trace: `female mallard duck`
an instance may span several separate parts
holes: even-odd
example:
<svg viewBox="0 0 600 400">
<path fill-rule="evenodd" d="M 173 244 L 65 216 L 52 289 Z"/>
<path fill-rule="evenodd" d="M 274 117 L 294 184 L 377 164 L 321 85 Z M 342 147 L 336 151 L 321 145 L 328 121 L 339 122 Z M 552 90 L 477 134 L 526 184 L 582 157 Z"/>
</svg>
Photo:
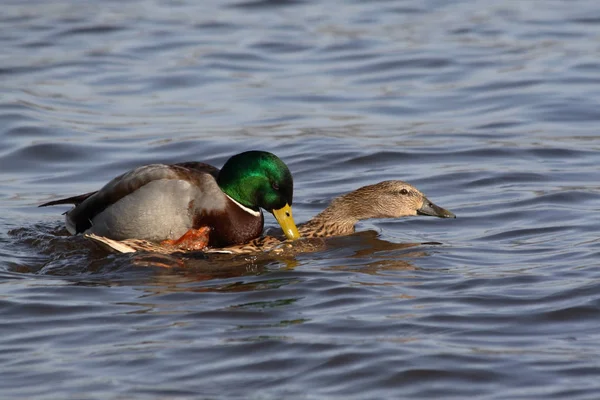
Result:
<svg viewBox="0 0 600 400">
<path fill-rule="evenodd" d="M 261 208 L 273 213 L 289 240 L 300 238 L 292 216 L 293 178 L 287 166 L 275 155 L 261 151 L 248 151 L 231 157 L 220 170 L 207 164 L 196 162 L 173 164 L 155 164 L 139 167 L 115 178 L 98 191 L 43 204 L 39 207 L 61 204 L 75 204 L 74 208 L 66 213 L 66 227 L 71 234 L 83 233 L 103 236 L 114 240 L 137 239 L 159 242 L 189 250 L 199 250 L 206 246 L 221 247 L 245 243 L 261 235 L 264 221 Z"/>
<path fill-rule="evenodd" d="M 432 203 L 420 191 L 410 184 L 401 181 L 393 180 L 363 187 L 334 199 L 326 209 L 304 224 L 299 225 L 299 233 L 304 238 L 318 238 L 353 234 L 357 221 L 373 218 L 398 218 L 406 216 L 425 215 L 447 218 L 457 218 L 453 213 Z M 244 244 L 231 246 L 219 249 L 213 248 L 206 251 L 210 252 L 240 254 L 247 254 L 262 251 L 280 250 L 282 244 L 289 244 L 281 239 L 273 236 L 263 236 Z M 181 250 L 170 246 L 158 246 L 146 241 L 134 240 L 116 241 L 92 235 L 88 237 L 117 251 L 125 253 L 141 250 L 162 253 L 173 253 Z M 302 245 L 309 249 L 315 245 L 301 240 L 290 245 L 302 251 Z"/>
</svg>

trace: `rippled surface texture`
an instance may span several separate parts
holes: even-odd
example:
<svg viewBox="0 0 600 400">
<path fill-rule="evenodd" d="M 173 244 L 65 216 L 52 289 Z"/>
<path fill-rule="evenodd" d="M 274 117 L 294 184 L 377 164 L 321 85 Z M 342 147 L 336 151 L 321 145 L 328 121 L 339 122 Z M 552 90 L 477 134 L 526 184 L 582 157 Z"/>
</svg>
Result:
<svg viewBox="0 0 600 400">
<path fill-rule="evenodd" d="M 260 1 L 7 1 L 1 6 L 0 25 L 0 389 L 1 398 L 94 399 L 118 398 L 303 399 L 483 398 L 490 399 L 597 399 L 600 388 L 600 242 L 598 233 L 600 142 L 600 10 L 596 1 Z M 276 152 L 290 167 L 295 177 L 295 221 L 307 221 L 337 195 L 385 179 L 403 179 L 415 185 L 434 202 L 458 214 L 455 220 L 420 217 L 362 222 L 356 235 L 331 239 L 324 250 L 287 257 L 192 258 L 178 267 L 179 260 L 163 256 L 110 254 L 81 237 L 67 237 L 61 214 L 67 207 L 36 208 L 42 202 L 95 190 L 125 170 L 146 163 L 197 160 L 220 166 L 231 155 L 251 148 Z M 266 228 L 277 226 L 269 214 Z"/>
</svg>

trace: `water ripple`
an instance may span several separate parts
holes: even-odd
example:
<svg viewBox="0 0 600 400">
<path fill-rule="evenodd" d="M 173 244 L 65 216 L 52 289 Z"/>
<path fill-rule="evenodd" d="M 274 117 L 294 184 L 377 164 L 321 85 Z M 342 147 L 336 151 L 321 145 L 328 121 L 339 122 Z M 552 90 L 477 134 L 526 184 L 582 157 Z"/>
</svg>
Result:
<svg viewBox="0 0 600 400">
<path fill-rule="evenodd" d="M 0 378 L 2 398 L 248 398 L 383 398 L 597 398 L 597 329 L 600 243 L 595 216 L 598 209 L 598 33 L 597 4 L 590 0 L 510 3 L 415 1 L 299 1 L 111 2 L 34 1 L 30 4 L 8 1 L 0 18 L 1 65 L 0 112 L 0 226 L 0 364 L 6 373 Z M 357 234 L 327 240 L 319 251 L 289 256 L 218 257 L 199 254 L 190 257 L 110 254 L 83 238 L 68 236 L 60 214 L 69 207 L 37 208 L 44 201 L 96 190 L 114 176 L 143 163 L 198 160 L 221 166 L 231 154 L 257 148 L 277 153 L 294 172 L 294 210 L 297 223 L 310 219 L 338 195 L 381 180 L 400 179 L 414 184 L 436 203 L 457 213 L 455 221 L 421 217 L 360 221 Z M 275 229 L 276 221 L 266 213 L 266 229 Z"/>
</svg>

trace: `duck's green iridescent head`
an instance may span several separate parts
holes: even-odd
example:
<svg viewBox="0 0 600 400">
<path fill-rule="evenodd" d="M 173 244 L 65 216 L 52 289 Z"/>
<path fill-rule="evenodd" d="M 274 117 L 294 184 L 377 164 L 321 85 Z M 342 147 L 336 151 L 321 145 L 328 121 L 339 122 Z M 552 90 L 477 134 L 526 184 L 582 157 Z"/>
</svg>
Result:
<svg viewBox="0 0 600 400">
<path fill-rule="evenodd" d="M 226 194 L 243 205 L 257 211 L 259 207 L 273 213 L 288 238 L 294 240 L 300 237 L 292 216 L 291 208 L 293 197 L 293 178 L 286 164 L 272 153 L 261 151 L 248 151 L 233 156 L 228 160 L 220 171 L 217 180 L 220 187 Z"/>
</svg>

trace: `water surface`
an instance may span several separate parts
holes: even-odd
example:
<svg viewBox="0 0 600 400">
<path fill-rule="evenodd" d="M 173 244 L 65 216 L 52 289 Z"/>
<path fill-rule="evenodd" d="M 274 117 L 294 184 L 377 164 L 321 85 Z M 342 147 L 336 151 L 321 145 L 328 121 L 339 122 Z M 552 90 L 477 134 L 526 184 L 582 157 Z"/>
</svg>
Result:
<svg viewBox="0 0 600 400">
<path fill-rule="evenodd" d="M 598 233 L 600 143 L 596 135 L 600 118 L 600 15 L 596 2 L 379 1 L 62 1 L 5 2 L 0 20 L 0 277 L 0 392 L 3 398 L 59 398 L 388 399 L 393 398 L 596 399 L 599 390 L 600 244 Z M 251 149 L 271 150 L 287 163 L 295 177 L 295 221 L 307 221 L 339 194 L 386 179 L 403 179 L 415 185 L 436 203 L 458 214 L 454 221 L 423 217 L 361 222 L 355 235 L 331 239 L 321 251 L 293 256 L 194 257 L 183 262 L 176 257 L 111 254 L 80 237 L 67 236 L 59 207 L 38 209 L 41 202 L 95 190 L 116 175 L 143 163 L 197 160 L 221 166 L 231 154 Z M 277 226 L 269 215 L 265 227 Z"/>
</svg>

